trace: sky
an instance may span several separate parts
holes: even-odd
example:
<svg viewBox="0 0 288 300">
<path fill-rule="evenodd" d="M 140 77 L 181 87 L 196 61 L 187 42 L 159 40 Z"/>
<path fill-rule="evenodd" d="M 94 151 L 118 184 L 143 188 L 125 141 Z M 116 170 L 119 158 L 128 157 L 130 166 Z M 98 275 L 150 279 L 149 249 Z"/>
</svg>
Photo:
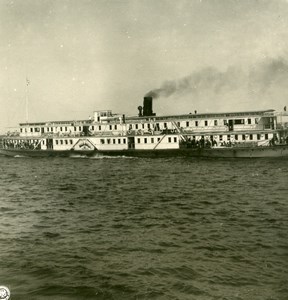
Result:
<svg viewBox="0 0 288 300">
<path fill-rule="evenodd" d="M 281 111 L 288 101 L 288 0 L 282 0 L 89 0 L 0 0 L 0 133 L 27 120 L 26 105 L 27 100 L 28 122 L 86 119 L 96 110 L 110 109 L 115 113 L 122 113 L 128 115 L 136 115 L 145 95 L 154 95 L 153 110 L 157 115 L 174 114 L 183 114 L 196 111 L 201 112 L 217 112 L 262 109 L 273 109 Z"/>
</svg>

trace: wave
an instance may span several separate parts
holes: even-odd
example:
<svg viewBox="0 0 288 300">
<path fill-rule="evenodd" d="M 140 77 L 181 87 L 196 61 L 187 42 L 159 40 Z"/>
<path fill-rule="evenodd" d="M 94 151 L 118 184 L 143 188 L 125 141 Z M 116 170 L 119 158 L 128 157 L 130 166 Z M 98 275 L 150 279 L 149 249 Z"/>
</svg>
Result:
<svg viewBox="0 0 288 300">
<path fill-rule="evenodd" d="M 70 157 L 68 158 L 75 158 L 78 159 L 76 158 L 80 159 L 78 158 L 82 159 L 86 159 L 89 157 L 87 155 L 79 154 L 72 154 L 68 156 Z"/>
<path fill-rule="evenodd" d="M 93 156 L 88 157 L 90 158 L 88 159 L 120 159 L 118 158 L 125 159 L 134 159 L 138 158 L 133 156 L 117 155 L 110 155 L 112 156 L 108 155 L 97 154 Z"/>
</svg>

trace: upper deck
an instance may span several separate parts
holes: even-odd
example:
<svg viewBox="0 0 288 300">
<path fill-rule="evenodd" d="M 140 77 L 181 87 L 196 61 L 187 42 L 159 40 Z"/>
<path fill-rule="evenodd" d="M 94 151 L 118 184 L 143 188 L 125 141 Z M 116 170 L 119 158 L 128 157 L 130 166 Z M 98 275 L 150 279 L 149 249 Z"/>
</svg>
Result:
<svg viewBox="0 0 288 300">
<path fill-rule="evenodd" d="M 17 131 L 9 134 L 16 136 L 31 138 L 35 137 L 72 136 L 91 135 L 89 136 L 106 135 L 123 135 L 128 134 L 140 135 L 146 132 L 150 134 L 155 132 L 171 130 L 183 134 L 202 134 L 226 132 L 245 132 L 269 130 L 273 130 L 277 128 L 277 116 L 274 110 L 269 109 L 267 110 L 211 113 L 201 113 L 159 116 L 154 115 L 150 116 L 128 116 L 117 114 L 112 114 L 111 110 L 103 111 L 98 111 L 94 113 L 94 118 L 90 118 L 85 120 L 78 120 L 56 121 L 21 123 Z"/>
</svg>

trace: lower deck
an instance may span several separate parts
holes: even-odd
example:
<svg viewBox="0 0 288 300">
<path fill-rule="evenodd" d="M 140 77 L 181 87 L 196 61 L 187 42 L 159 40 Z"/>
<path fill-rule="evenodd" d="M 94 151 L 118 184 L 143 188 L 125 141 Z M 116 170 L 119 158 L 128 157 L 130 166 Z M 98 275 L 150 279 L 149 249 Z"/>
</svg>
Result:
<svg viewBox="0 0 288 300">
<path fill-rule="evenodd" d="M 191 135 L 182 135 L 178 133 L 159 135 L 147 135 L 135 136 L 127 135 L 123 136 L 77 137 L 62 137 L 48 138 L 46 137 L 35 139 L 7 137 L 1 139 L 0 148 L 0 153 L 7 155 L 50 156 L 93 155 L 103 154 L 112 155 L 144 156 L 174 155 L 186 155 L 198 157 L 263 157 L 288 156 L 288 138 L 284 140 L 274 132 L 264 133 L 260 132 L 256 134 L 241 134 L 241 136 L 231 135 Z"/>
<path fill-rule="evenodd" d="M 133 135 L 129 134 L 123 135 L 82 136 L 80 137 L 66 137 L 56 136 L 50 137 L 45 136 L 37 138 L 9 137 L 1 138 L 0 147 L 4 149 L 41 150 L 65 151 L 69 150 L 84 151 L 88 150 L 111 151 L 121 151 L 130 149 L 135 150 L 158 150 L 188 148 L 208 148 L 218 146 L 252 145 L 259 146 L 266 146 L 277 143 L 281 144 L 288 142 L 286 137 L 278 136 L 275 131 L 266 132 L 261 132 L 229 134 L 200 134 L 186 135 L 179 133 L 156 134 L 144 135 Z"/>
</svg>

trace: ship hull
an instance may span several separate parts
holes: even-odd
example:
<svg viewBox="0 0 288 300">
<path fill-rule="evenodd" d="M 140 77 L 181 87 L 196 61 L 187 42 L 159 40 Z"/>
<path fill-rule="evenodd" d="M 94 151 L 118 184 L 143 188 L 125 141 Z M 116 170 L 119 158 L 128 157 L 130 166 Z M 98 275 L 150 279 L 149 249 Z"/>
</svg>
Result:
<svg viewBox="0 0 288 300">
<path fill-rule="evenodd" d="M 19 156 L 36 157 L 52 157 L 59 156 L 57 157 L 90 156 L 104 155 L 111 156 L 130 156 L 141 157 L 145 156 L 147 157 L 176 156 L 201 157 L 218 158 L 250 158 L 273 157 L 288 157 L 288 145 L 276 145 L 278 146 L 264 147 L 244 147 L 239 148 L 235 147 L 225 148 L 189 148 L 171 149 L 149 150 L 137 150 L 133 149 L 121 150 L 83 150 L 79 151 L 71 150 L 49 150 L 5 149 L 0 149 L 0 154 L 15 157 Z"/>
<path fill-rule="evenodd" d="M 97 151 L 93 150 L 85 151 L 64 150 L 32 150 L 22 149 L 24 150 L 18 149 L 0 149 L 0 154 L 7 156 L 18 157 L 16 156 L 22 157 L 20 156 L 35 157 L 67 157 L 75 155 L 75 156 L 80 155 L 87 156 L 92 155 Z"/>
<path fill-rule="evenodd" d="M 277 145 L 279 146 L 263 147 L 247 147 L 239 148 L 235 147 L 227 148 L 204 148 L 196 150 L 197 154 L 194 156 L 203 157 L 236 158 L 250 158 L 273 157 L 288 157 L 288 145 Z"/>
</svg>

